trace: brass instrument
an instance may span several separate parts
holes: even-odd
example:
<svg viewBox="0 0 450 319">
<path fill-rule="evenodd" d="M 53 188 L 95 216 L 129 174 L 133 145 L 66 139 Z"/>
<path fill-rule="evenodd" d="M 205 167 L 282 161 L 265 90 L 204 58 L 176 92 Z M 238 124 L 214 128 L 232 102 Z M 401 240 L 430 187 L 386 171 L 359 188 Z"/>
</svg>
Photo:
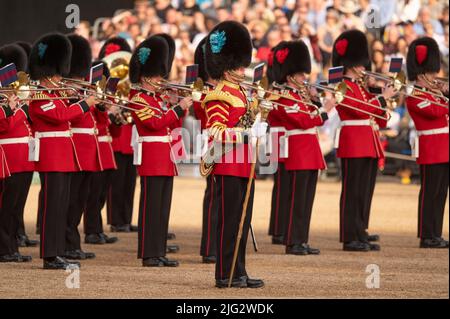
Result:
<svg viewBox="0 0 450 319">
<path fill-rule="evenodd" d="M 148 108 L 151 110 L 149 111 L 141 110 L 137 110 L 133 108 L 126 106 L 130 101 L 126 98 L 119 97 L 118 95 L 112 95 L 105 92 L 106 86 L 106 80 L 104 76 L 101 81 L 94 85 L 88 82 L 81 80 L 72 79 L 64 78 L 62 84 L 66 86 L 75 90 L 79 90 L 84 92 L 95 96 L 105 104 L 119 107 L 119 108 L 133 112 L 137 111 L 151 115 L 160 118 L 163 112 L 158 108 L 145 104 L 133 101 L 133 104 Z M 130 118 L 131 114 L 127 117 Z"/>
<path fill-rule="evenodd" d="M 318 84 L 313 84 L 305 82 L 305 85 L 316 88 L 320 90 L 331 92 L 334 96 L 338 105 L 357 111 L 382 120 L 389 120 L 391 115 L 387 112 L 387 117 L 382 116 L 350 105 L 342 102 L 344 99 L 348 99 L 369 106 L 373 108 L 382 110 L 387 111 L 386 109 L 381 107 L 376 106 L 362 100 L 346 95 L 348 88 L 345 82 L 340 82 L 337 86 L 333 87 L 329 87 L 324 85 Z"/>
<path fill-rule="evenodd" d="M 194 83 L 189 85 L 185 84 L 178 83 L 174 83 L 164 79 L 158 83 L 160 90 L 170 90 L 181 91 L 181 94 L 176 95 L 177 98 L 181 99 L 187 96 L 191 95 L 194 101 L 200 101 L 202 95 L 204 90 L 204 84 L 202 78 L 198 78 Z"/>
<path fill-rule="evenodd" d="M 303 100 L 297 99 L 290 96 L 286 94 L 279 93 L 266 89 L 267 85 L 267 78 L 264 77 L 259 84 L 252 84 L 244 82 L 240 84 L 245 88 L 252 89 L 257 92 L 257 98 L 259 101 L 263 101 L 267 100 L 266 96 L 276 96 L 287 99 L 293 101 L 297 103 L 301 103 L 314 108 L 314 112 L 312 112 L 301 110 L 297 110 L 301 113 L 312 115 L 317 115 L 320 113 L 319 109 L 316 105 L 311 102 L 309 98 L 307 98 L 306 92 L 300 90 L 300 95 L 306 99 Z M 269 101 L 274 104 L 285 108 L 290 106 L 274 101 Z"/>
</svg>

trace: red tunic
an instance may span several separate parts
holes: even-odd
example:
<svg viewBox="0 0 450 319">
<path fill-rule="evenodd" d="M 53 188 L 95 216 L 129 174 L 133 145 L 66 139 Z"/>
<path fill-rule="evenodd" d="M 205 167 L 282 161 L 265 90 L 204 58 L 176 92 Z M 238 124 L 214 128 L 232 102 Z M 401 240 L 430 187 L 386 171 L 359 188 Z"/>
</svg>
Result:
<svg viewBox="0 0 450 319">
<path fill-rule="evenodd" d="M 338 104 L 336 108 L 342 122 L 342 126 L 337 134 L 338 144 L 337 157 L 342 158 L 361 158 L 365 157 L 376 158 L 382 158 L 384 155 L 380 141 L 375 118 L 367 114 L 349 108 Z M 359 99 L 380 108 L 385 102 L 383 98 L 374 97 L 356 82 L 346 79 L 344 80 L 348 87 L 346 94 L 351 97 Z M 377 108 L 346 98 L 341 103 L 382 116 L 386 116 L 386 111 L 381 109 Z M 360 121 L 365 119 L 368 123 L 364 125 L 343 125 L 348 121 Z"/>
<path fill-rule="evenodd" d="M 243 132 L 243 128 L 236 128 L 241 118 L 247 111 L 250 106 L 247 100 L 245 92 L 238 85 L 225 81 L 221 81 L 214 90 L 208 93 L 203 102 L 203 106 L 206 111 L 208 120 L 206 126 L 215 142 L 224 144 L 229 143 L 235 144 L 233 150 L 222 156 L 221 160 L 215 163 L 212 173 L 216 175 L 225 175 L 249 178 L 251 169 L 251 149 L 248 144 L 244 144 Z"/>
<path fill-rule="evenodd" d="M 416 127 L 418 138 L 418 144 L 416 138 L 416 143 L 415 147 L 418 152 L 417 164 L 424 164 L 449 163 L 449 109 L 433 103 L 448 104 L 443 98 L 434 97 L 427 92 L 419 92 L 416 90 L 414 94 L 428 100 L 426 101 L 414 97 L 407 97 L 406 102 L 407 108 Z"/>
<path fill-rule="evenodd" d="M 132 128 L 133 124 L 118 125 L 112 124 L 110 127 L 113 138 L 112 145 L 114 152 L 118 152 L 122 154 L 129 155 L 133 155 L 133 150 L 131 146 Z"/>
<path fill-rule="evenodd" d="M 142 156 L 141 164 L 137 166 L 139 176 L 177 176 L 176 166 L 172 158 L 171 144 L 170 140 L 171 132 L 171 128 L 180 126 L 180 118 L 185 114 L 179 106 L 164 112 L 163 109 L 163 100 L 158 96 L 150 96 L 145 93 L 139 92 L 133 90 L 130 94 L 130 107 L 142 111 L 132 112 L 133 119 L 135 123 L 138 134 L 141 140 Z M 134 102 L 146 105 L 163 110 L 161 118 L 151 115 L 155 113 L 148 107 L 136 104 Z M 162 140 L 160 141 L 144 141 L 152 138 Z"/>
<path fill-rule="evenodd" d="M 10 173 L 6 159 L 6 158 L 2 145 L 0 145 L 0 179 L 3 179 L 10 176 Z M 0 107 L 0 132 L 3 132 L 7 130 L 9 126 L 7 119 L 7 117 L 11 116 L 13 114 L 6 114 L 12 111 L 7 107 L 2 107 L 4 106 Z"/>
<path fill-rule="evenodd" d="M 4 119 L 8 125 L 5 131 L 0 131 L 0 144 L 3 149 L 9 169 L 10 173 L 29 172 L 34 171 L 34 162 L 29 161 L 29 147 L 28 140 L 33 137 L 32 131 L 27 119 L 27 116 L 24 110 L 20 109 L 15 112 L 14 115 Z"/>
<path fill-rule="evenodd" d="M 32 128 L 35 133 L 35 137 L 39 139 L 39 133 L 52 134 L 56 132 L 65 134 L 71 130 L 70 122 L 85 112 L 89 111 L 89 106 L 83 101 L 68 106 L 66 100 L 35 100 L 30 103 L 30 115 L 32 122 Z M 46 137 L 40 138 L 40 146 L 39 159 L 34 166 L 37 172 L 74 172 L 79 170 L 78 158 L 72 137 L 63 136 L 65 137 Z M 43 98 L 50 97 L 59 97 L 54 93 L 42 93 L 35 96 Z"/>
<path fill-rule="evenodd" d="M 94 108 L 93 115 L 97 124 L 98 133 L 97 138 L 99 148 L 102 170 L 117 169 L 117 166 L 115 161 L 114 152 L 112 146 L 112 139 L 111 135 L 109 131 L 109 127 L 111 124 L 107 111 L 102 111 L 97 108 Z"/>
<path fill-rule="evenodd" d="M 275 160 L 281 163 L 285 162 L 285 158 L 282 153 L 283 150 L 280 147 L 280 141 L 284 138 L 286 129 L 285 125 L 285 121 L 284 117 L 282 113 L 282 106 L 280 109 L 275 105 L 273 110 L 271 110 L 267 118 L 267 121 L 270 127 L 270 140 L 271 154 L 272 160 Z M 275 152 L 275 148 L 279 149 Z"/>
<path fill-rule="evenodd" d="M 96 121 L 92 113 L 92 111 L 80 115 L 71 121 L 71 125 L 73 134 L 73 139 L 81 170 L 94 172 L 103 170 L 99 147 L 97 139 L 98 131 Z"/>
<path fill-rule="evenodd" d="M 311 112 L 315 109 L 313 107 L 284 98 L 280 98 L 277 102 L 292 107 L 286 108 L 279 106 L 279 111 L 283 116 L 288 137 L 288 145 L 289 154 L 285 161 L 285 166 L 287 170 L 321 170 L 327 168 L 321 151 L 316 127 L 324 125 L 323 117 L 319 115 L 312 116 L 298 111 L 301 110 Z M 289 90 L 289 95 L 294 98 L 301 100 L 301 96 L 293 90 Z M 309 132 L 312 134 L 303 134 Z"/>
</svg>

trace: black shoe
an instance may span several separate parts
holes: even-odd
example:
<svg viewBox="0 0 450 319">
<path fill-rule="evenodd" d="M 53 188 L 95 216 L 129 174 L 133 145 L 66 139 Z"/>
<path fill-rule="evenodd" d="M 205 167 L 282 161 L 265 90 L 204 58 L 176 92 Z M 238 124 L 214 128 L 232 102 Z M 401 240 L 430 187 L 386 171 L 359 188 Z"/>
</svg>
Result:
<svg viewBox="0 0 450 319">
<path fill-rule="evenodd" d="M 320 254 L 320 250 L 315 248 L 310 247 L 308 244 L 304 243 L 305 244 L 298 245 L 294 245 L 286 247 L 286 254 L 301 255 L 318 255 Z"/>
<path fill-rule="evenodd" d="M 263 280 L 259 279 L 251 279 L 247 277 L 246 283 L 247 281 L 247 287 L 250 288 L 261 288 L 265 285 Z"/>
<path fill-rule="evenodd" d="M 175 240 L 176 239 L 176 235 L 173 233 L 168 233 L 167 236 L 167 240 Z"/>
<path fill-rule="evenodd" d="M 284 236 L 272 236 L 272 244 L 275 245 L 284 245 Z"/>
<path fill-rule="evenodd" d="M 99 234 L 87 234 L 85 237 L 85 242 L 86 244 L 90 244 L 101 245 L 106 244 L 106 240 Z"/>
<path fill-rule="evenodd" d="M 422 239 L 420 243 L 420 248 L 432 248 L 443 249 L 448 248 L 448 242 L 440 238 L 434 238 L 432 239 Z"/>
<path fill-rule="evenodd" d="M 134 225 L 129 224 L 131 225 L 129 225 L 130 229 L 130 232 L 138 232 L 139 229 L 138 226 Z"/>
<path fill-rule="evenodd" d="M 54 257 L 56 258 L 48 258 L 44 259 L 43 266 L 44 269 L 63 269 L 65 270 L 69 268 L 73 268 L 80 267 L 80 264 L 70 262 L 63 258 L 59 257 Z"/>
<path fill-rule="evenodd" d="M 368 244 L 370 248 L 370 251 L 380 251 L 381 249 L 380 245 L 377 244 L 373 244 L 368 242 L 365 244 Z"/>
<path fill-rule="evenodd" d="M 112 244 L 117 242 L 118 240 L 118 238 L 116 237 L 110 237 L 105 234 L 105 233 L 100 233 L 99 236 L 100 236 L 104 239 L 106 244 Z"/>
<path fill-rule="evenodd" d="M 78 250 L 66 251 L 64 256 L 65 258 L 79 260 L 92 259 L 96 257 L 94 253 L 89 252 L 85 252 L 81 250 L 77 249 Z"/>
<path fill-rule="evenodd" d="M 110 231 L 113 232 L 122 232 L 129 233 L 130 231 L 130 225 L 125 224 L 123 225 L 111 225 L 110 227 Z"/>
<path fill-rule="evenodd" d="M 215 264 L 216 262 L 216 257 L 214 256 L 203 256 L 202 259 L 202 263 L 207 264 Z"/>
<path fill-rule="evenodd" d="M 29 236 L 23 235 L 18 235 L 17 238 L 17 243 L 19 247 L 36 247 L 39 243 L 40 242 L 36 240 L 32 240 L 27 237 Z"/>
<path fill-rule="evenodd" d="M 370 251 L 370 247 L 369 244 L 363 242 L 355 241 L 351 241 L 353 242 L 348 242 L 343 244 L 343 250 L 346 251 L 358 251 L 365 252 Z"/>
<path fill-rule="evenodd" d="M 167 245 L 166 252 L 169 253 L 175 253 L 179 252 L 180 249 L 178 245 Z"/>
<path fill-rule="evenodd" d="M 143 259 L 143 263 L 142 261 L 144 267 L 178 267 L 179 265 L 178 261 L 172 260 L 170 260 L 164 257 L 156 257 L 152 258 L 147 258 Z"/>
<path fill-rule="evenodd" d="M 247 279 L 248 278 L 242 277 L 240 278 L 233 279 L 231 286 L 231 288 L 248 288 Z M 220 280 L 216 280 L 216 285 L 214 285 L 218 288 L 228 288 L 229 286 L 229 279 L 224 279 Z"/>
<path fill-rule="evenodd" d="M 30 262 L 32 261 L 32 257 L 28 255 L 21 255 L 21 254 L 17 252 L 12 255 L 14 259 L 13 263 L 14 262 Z"/>
<path fill-rule="evenodd" d="M 15 259 L 14 255 L 6 254 L 8 255 L 0 255 L 0 263 L 16 262 L 15 261 L 16 257 Z"/>
<path fill-rule="evenodd" d="M 380 240 L 380 236 L 376 234 L 372 234 L 374 235 L 368 235 L 367 237 L 367 241 L 372 242 L 378 242 Z"/>
</svg>

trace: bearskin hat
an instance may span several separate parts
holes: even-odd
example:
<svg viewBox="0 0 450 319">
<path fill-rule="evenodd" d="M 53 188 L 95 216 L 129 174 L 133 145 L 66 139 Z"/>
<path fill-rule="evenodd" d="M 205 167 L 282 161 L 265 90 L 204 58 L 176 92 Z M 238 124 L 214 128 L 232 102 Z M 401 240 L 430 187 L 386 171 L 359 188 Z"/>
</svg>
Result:
<svg viewBox="0 0 450 319">
<path fill-rule="evenodd" d="M 208 74 L 214 79 L 220 79 L 226 71 L 233 70 L 242 67 L 246 67 L 250 65 L 252 56 L 252 44 L 249 32 L 243 24 L 233 21 L 225 21 L 215 26 L 208 36 L 206 42 L 205 51 L 206 65 Z"/>
<path fill-rule="evenodd" d="M 176 50 L 176 45 L 174 39 L 169 35 L 165 33 L 160 33 L 155 35 L 155 36 L 159 36 L 164 38 L 166 41 L 169 47 L 168 63 L 169 67 L 169 72 L 167 73 L 170 73 L 175 56 Z"/>
<path fill-rule="evenodd" d="M 17 71 L 26 71 L 28 64 L 28 58 L 26 53 L 23 48 L 16 44 L 10 44 L 4 46 L 0 48 L 0 68 L 5 66 L 11 63 L 14 63 Z"/>
<path fill-rule="evenodd" d="M 349 30 L 344 32 L 338 37 L 333 45 L 332 60 L 333 66 L 344 66 L 344 69 L 359 66 L 370 67 L 370 59 L 369 55 L 368 42 L 366 37 L 364 33 L 358 30 Z"/>
<path fill-rule="evenodd" d="M 270 84 L 271 83 L 272 84 L 279 76 L 280 69 L 280 65 L 278 61 L 275 57 L 276 57 L 276 53 L 280 47 L 283 47 L 286 42 L 287 41 L 281 41 L 281 42 L 271 49 L 271 50 L 268 57 L 267 66 L 267 76 Z"/>
<path fill-rule="evenodd" d="M 304 42 L 300 40 L 296 41 L 289 41 L 280 43 L 274 53 L 274 59 L 275 71 L 273 74 L 275 81 L 279 83 L 285 83 L 287 76 L 297 73 L 302 72 L 307 74 L 311 73 L 311 61 L 309 53 L 308 48 Z"/>
<path fill-rule="evenodd" d="M 72 50 L 71 42 L 69 40 L 66 36 L 58 33 L 53 33 L 42 36 L 33 46 L 30 54 L 29 61 L 30 77 L 34 80 L 38 80 L 48 76 L 59 75 L 65 76 L 69 73 Z"/>
<path fill-rule="evenodd" d="M 133 83 L 138 83 L 141 77 L 148 77 L 161 76 L 163 77 L 167 75 L 170 69 L 168 64 L 169 60 L 170 50 L 168 43 L 162 36 L 152 36 L 141 43 L 135 50 L 131 58 L 129 71 L 130 81 Z"/>
<path fill-rule="evenodd" d="M 70 34 L 68 37 L 72 45 L 72 53 L 69 77 L 77 77 L 86 78 L 89 74 L 92 62 L 92 54 L 90 45 L 88 41 L 83 37 L 79 35 L 74 34 Z"/>
<path fill-rule="evenodd" d="M 112 53 L 119 51 L 123 51 L 130 52 L 132 51 L 130 46 L 127 41 L 123 38 L 118 37 L 114 37 L 105 41 L 105 42 L 100 50 L 98 58 L 100 60 Z"/>
<path fill-rule="evenodd" d="M 13 44 L 15 44 L 20 46 L 24 51 L 25 49 L 26 55 L 27 53 L 27 58 L 28 58 L 31 52 L 32 45 L 30 43 L 23 41 L 18 41 Z"/>
<path fill-rule="evenodd" d="M 195 51 L 194 56 L 194 63 L 198 65 L 198 76 L 205 82 L 209 80 L 209 75 L 206 69 L 205 52 L 205 45 L 207 37 L 204 37 L 199 43 Z"/>
<path fill-rule="evenodd" d="M 417 80 L 417 76 L 421 74 L 439 72 L 440 70 L 440 53 L 439 48 L 437 42 L 433 38 L 427 37 L 423 37 L 415 40 L 411 43 L 408 50 L 407 59 L 407 71 L 409 80 L 413 81 Z"/>
</svg>

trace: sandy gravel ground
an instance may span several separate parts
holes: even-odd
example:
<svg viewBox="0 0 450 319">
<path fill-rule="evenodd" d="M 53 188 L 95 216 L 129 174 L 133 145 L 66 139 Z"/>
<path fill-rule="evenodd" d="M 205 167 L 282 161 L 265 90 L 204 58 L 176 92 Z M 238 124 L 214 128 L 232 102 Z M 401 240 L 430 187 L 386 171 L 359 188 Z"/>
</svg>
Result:
<svg viewBox="0 0 450 319">
<path fill-rule="evenodd" d="M 205 183 L 202 179 L 178 178 L 175 183 L 171 225 L 171 230 L 177 233 L 177 240 L 173 241 L 181 246 L 181 252 L 174 256 L 181 262 L 181 267 L 174 269 L 165 268 L 159 269 L 141 267 L 140 260 L 136 259 L 137 234 L 119 234 L 120 241 L 114 245 L 100 246 L 84 245 L 84 249 L 97 253 L 97 259 L 83 262 L 80 274 L 80 289 L 70 289 L 66 287 L 66 272 L 42 270 L 37 248 L 22 249 L 22 253 L 31 254 L 34 259 L 30 264 L 0 264 L 0 298 L 233 298 L 449 298 L 449 250 L 432 250 L 418 249 L 418 241 L 416 237 L 417 213 L 417 196 L 419 189 L 417 185 L 404 186 L 392 183 L 378 183 L 375 192 L 370 232 L 381 234 L 382 252 L 358 253 L 343 252 L 338 241 L 338 208 L 340 185 L 336 183 L 319 183 L 317 192 L 310 235 L 310 243 L 322 251 L 321 256 L 285 256 L 283 247 L 271 245 L 267 232 L 270 208 L 271 181 L 261 181 L 257 183 L 253 222 L 261 251 L 255 254 L 249 244 L 248 269 L 251 276 L 265 279 L 266 287 L 258 290 L 220 290 L 214 288 L 214 265 L 202 265 L 199 255 L 199 248 L 201 221 L 201 202 Z M 35 238 L 35 216 L 39 186 L 33 184 L 26 209 L 26 221 L 29 233 Z M 380 268 L 380 289 L 370 289 L 366 288 L 366 266 L 374 263 Z M 444 236 L 448 239 L 448 208 L 447 204 L 444 228 Z"/>
</svg>

